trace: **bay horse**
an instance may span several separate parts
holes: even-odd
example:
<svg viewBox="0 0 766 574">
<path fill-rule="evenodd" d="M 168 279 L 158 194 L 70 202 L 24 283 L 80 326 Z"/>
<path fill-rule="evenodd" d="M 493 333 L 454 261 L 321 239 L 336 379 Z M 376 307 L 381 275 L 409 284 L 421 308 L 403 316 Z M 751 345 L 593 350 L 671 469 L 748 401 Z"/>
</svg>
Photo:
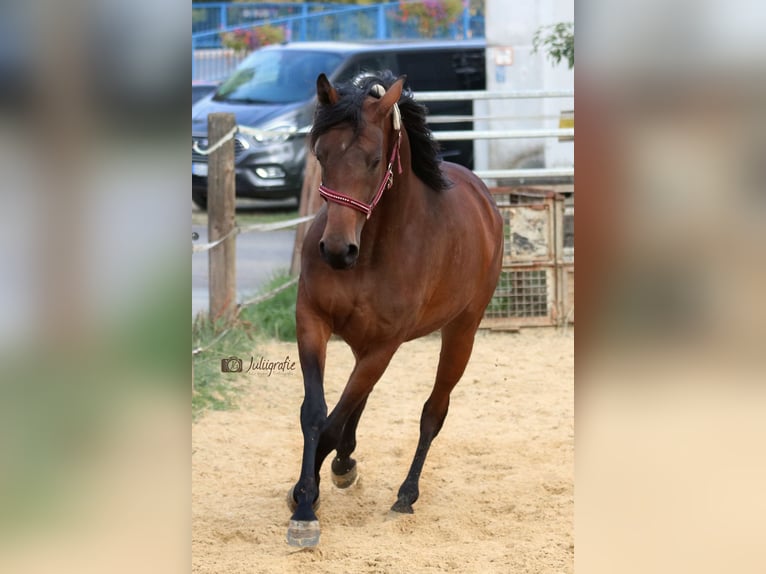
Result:
<svg viewBox="0 0 766 574">
<path fill-rule="evenodd" d="M 419 479 L 429 447 L 440 430 L 447 414 L 451 391 L 459 381 L 471 355 L 475 334 L 498 281 L 503 248 L 503 221 L 485 184 L 467 168 L 438 160 L 438 147 L 426 125 L 426 109 L 403 89 L 405 79 L 384 71 L 376 75 L 363 73 L 348 83 L 334 87 L 323 73 L 317 78 L 317 107 L 309 142 L 322 170 L 319 192 L 326 200 L 307 233 L 303 246 L 296 309 L 298 351 L 306 393 L 299 413 L 304 442 L 300 478 L 287 495 L 292 514 L 286 538 L 291 546 L 311 547 L 319 543 L 320 528 L 315 511 L 319 501 L 320 467 L 329 453 L 337 451 L 331 466 L 334 485 L 348 488 L 357 478 L 356 462 L 351 456 L 356 446 L 356 429 L 370 393 L 401 343 L 441 330 L 441 351 L 433 389 L 422 410 L 419 439 L 414 459 L 391 510 L 410 514 L 419 495 Z M 349 345 L 357 362 L 335 407 L 328 417 L 323 385 L 327 341 L 335 333 Z"/>
</svg>

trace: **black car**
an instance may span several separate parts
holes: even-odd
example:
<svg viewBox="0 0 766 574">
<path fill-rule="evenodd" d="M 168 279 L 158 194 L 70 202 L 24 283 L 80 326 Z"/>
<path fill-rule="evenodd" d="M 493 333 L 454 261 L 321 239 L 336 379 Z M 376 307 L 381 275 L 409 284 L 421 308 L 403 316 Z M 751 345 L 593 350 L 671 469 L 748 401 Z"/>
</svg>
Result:
<svg viewBox="0 0 766 574">
<path fill-rule="evenodd" d="M 305 139 L 312 122 L 315 105 L 316 78 L 322 71 L 335 83 L 346 81 L 362 71 L 392 70 L 396 74 L 407 74 L 407 86 L 414 91 L 480 90 L 486 88 L 484 40 L 462 40 L 367 44 L 307 42 L 268 46 L 251 53 L 215 92 L 199 100 L 192 108 L 192 138 L 203 151 L 207 146 L 207 115 L 216 112 L 235 113 L 237 125 L 265 130 L 254 134 L 238 133 L 235 137 L 236 194 L 240 197 L 263 199 L 300 198 L 307 151 Z M 192 199 L 204 210 L 207 202 L 207 156 L 192 151 Z M 471 141 L 453 141 L 442 145 L 444 158 L 471 168 L 473 164 L 473 147 Z M 472 115 L 472 101 L 452 101 L 427 103 L 431 114 L 448 115 Z M 471 122 L 435 124 L 431 129 L 454 130 L 471 129 Z"/>
</svg>

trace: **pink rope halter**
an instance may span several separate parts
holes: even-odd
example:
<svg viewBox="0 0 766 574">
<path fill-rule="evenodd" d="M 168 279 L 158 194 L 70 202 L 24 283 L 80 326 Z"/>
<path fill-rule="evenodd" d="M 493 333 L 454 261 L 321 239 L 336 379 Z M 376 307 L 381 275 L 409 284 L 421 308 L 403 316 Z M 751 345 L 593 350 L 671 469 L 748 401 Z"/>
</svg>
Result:
<svg viewBox="0 0 766 574">
<path fill-rule="evenodd" d="M 334 190 L 321 184 L 318 189 L 319 193 L 325 200 L 334 202 L 357 210 L 365 214 L 367 219 L 369 219 L 373 210 L 380 200 L 385 189 L 390 189 L 393 184 L 393 164 L 396 159 L 398 166 L 398 173 L 401 174 L 402 170 L 399 152 L 401 137 L 401 126 L 395 126 L 397 133 L 397 138 L 392 151 L 385 175 L 371 203 L 368 204 L 355 199 L 346 194 Z M 395 113 L 398 113 L 398 108 Z"/>
</svg>

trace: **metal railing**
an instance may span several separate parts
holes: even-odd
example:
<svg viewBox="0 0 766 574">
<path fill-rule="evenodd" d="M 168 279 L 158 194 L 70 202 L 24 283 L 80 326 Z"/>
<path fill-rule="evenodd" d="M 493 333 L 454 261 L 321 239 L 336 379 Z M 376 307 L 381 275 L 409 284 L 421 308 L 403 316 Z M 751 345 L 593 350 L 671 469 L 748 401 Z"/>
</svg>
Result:
<svg viewBox="0 0 766 574">
<path fill-rule="evenodd" d="M 574 98 L 574 90 L 530 90 L 498 91 L 477 90 L 471 91 L 444 91 L 418 92 L 414 94 L 415 99 L 420 102 L 467 100 L 475 101 L 513 99 Z M 538 129 L 507 129 L 459 131 L 433 131 L 432 136 L 438 141 L 458 141 L 470 139 L 522 139 L 531 138 L 574 137 L 574 128 L 542 128 Z M 568 167 L 525 169 L 497 169 L 487 170 L 475 169 L 474 173 L 484 180 L 506 179 L 525 183 L 537 181 L 558 179 L 571 180 L 574 176 L 574 167 Z M 498 119 L 493 116 L 475 116 L 454 116 L 451 121 L 469 121 Z M 450 116 L 439 116 L 439 123 L 445 123 Z"/>
<path fill-rule="evenodd" d="M 193 32 L 192 37 L 192 79 L 197 80 L 220 80 L 228 76 L 247 54 L 237 54 L 222 47 L 221 34 L 267 25 L 283 28 L 286 41 L 294 42 L 311 41 L 364 41 L 394 39 L 423 39 L 423 34 L 419 27 L 419 17 L 411 15 L 405 18 L 402 14 L 400 1 L 373 5 L 361 6 L 317 3 L 297 4 L 288 4 L 292 13 L 285 12 L 276 16 L 232 24 L 231 13 L 232 7 L 247 6 L 265 6 L 258 4 L 215 4 L 221 12 L 216 21 L 220 23 L 212 30 Z M 484 17 L 480 14 L 472 14 L 467 5 L 458 19 L 450 25 L 436 30 L 432 39 L 484 38 Z M 419 3 L 423 0 L 415 0 L 411 3 Z"/>
<path fill-rule="evenodd" d="M 193 4 L 192 11 L 192 35 L 210 32 L 215 32 L 240 26 L 251 26 L 258 22 L 299 15 L 305 16 L 311 13 L 341 8 L 348 5 L 337 3 L 309 2 L 302 3 L 298 2 L 289 3 L 265 2 L 207 2 Z M 207 45 L 200 43 L 197 47 L 220 47 L 220 38 L 211 37 Z"/>
</svg>

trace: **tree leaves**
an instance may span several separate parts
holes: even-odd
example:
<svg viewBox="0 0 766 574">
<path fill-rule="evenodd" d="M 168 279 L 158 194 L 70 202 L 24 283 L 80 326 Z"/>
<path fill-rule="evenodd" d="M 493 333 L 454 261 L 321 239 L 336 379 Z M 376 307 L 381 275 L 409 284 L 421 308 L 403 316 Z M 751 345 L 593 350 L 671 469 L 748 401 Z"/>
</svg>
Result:
<svg viewBox="0 0 766 574">
<path fill-rule="evenodd" d="M 574 65 L 574 22 L 562 22 L 553 25 L 541 26 L 535 33 L 533 37 L 533 47 L 532 54 L 537 53 L 542 47 L 554 65 L 558 65 L 562 59 L 566 59 L 569 69 L 573 69 Z"/>
</svg>

